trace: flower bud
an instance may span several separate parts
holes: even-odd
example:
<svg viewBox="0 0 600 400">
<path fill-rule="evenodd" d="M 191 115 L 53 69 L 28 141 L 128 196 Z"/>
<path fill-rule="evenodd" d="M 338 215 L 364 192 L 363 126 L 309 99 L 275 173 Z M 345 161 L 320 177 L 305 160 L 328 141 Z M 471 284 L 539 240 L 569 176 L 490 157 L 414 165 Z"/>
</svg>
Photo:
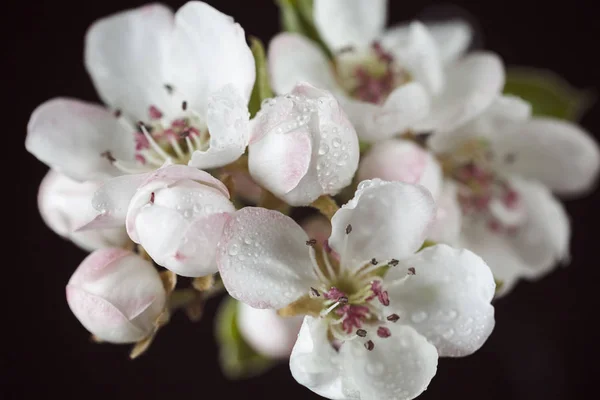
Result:
<svg viewBox="0 0 600 400">
<path fill-rule="evenodd" d="M 431 153 L 411 141 L 399 139 L 390 139 L 374 144 L 362 159 L 358 171 L 358 177 L 359 181 L 377 178 L 387 181 L 396 181 L 413 184 L 419 184 L 427 188 L 435 200 L 440 195 L 442 183 L 442 172 L 439 164 Z"/>
<path fill-rule="evenodd" d="M 288 358 L 290 355 L 302 323 L 303 318 L 299 316 L 291 317 L 282 317 L 278 315 L 276 310 L 268 309 L 259 309 L 253 308 L 241 302 L 238 302 L 238 312 L 237 321 L 240 332 L 247 343 L 257 352 L 265 356 L 272 358 Z"/>
<path fill-rule="evenodd" d="M 359 147 L 356 132 L 338 103 L 330 93 L 305 84 L 298 84 L 290 94 L 265 101 L 255 119 L 249 147 L 249 166 L 250 172 L 255 181 L 281 199 L 294 206 L 308 205 L 322 195 L 335 195 L 343 188 L 350 184 L 358 165 Z"/>
<path fill-rule="evenodd" d="M 59 235 L 70 240 L 83 249 L 88 251 L 108 247 L 123 247 L 129 240 L 124 228 L 95 229 L 75 232 L 75 230 L 93 218 L 96 214 L 91 202 L 94 192 L 101 186 L 101 182 L 78 182 L 54 170 L 49 170 L 40 185 L 38 195 L 38 207 L 43 220 L 49 228 Z"/>
<path fill-rule="evenodd" d="M 316 240 L 319 244 L 323 245 L 327 241 L 331 234 L 331 224 L 328 219 L 321 215 L 316 215 L 307 218 L 300 223 L 301 226 L 306 233 L 309 238 Z"/>
<path fill-rule="evenodd" d="M 155 323 L 164 309 L 166 298 L 166 293 L 159 275 L 153 265 L 132 252 L 115 248 L 98 249 L 83 260 L 71 278 L 66 288 L 67 301 L 71 310 L 86 329 L 101 340 L 113 343 L 133 343 L 148 337 L 155 330 Z"/>
<path fill-rule="evenodd" d="M 139 186 L 128 207 L 126 222 L 127 231 L 134 242 L 141 244 L 156 263 L 182 276 L 195 277 L 208 275 L 217 271 L 215 258 L 217 244 L 221 236 L 224 225 L 235 208 L 229 199 L 229 194 L 225 186 L 209 174 L 192 167 L 180 165 L 172 165 L 158 170 L 149 176 L 143 184 Z"/>
</svg>

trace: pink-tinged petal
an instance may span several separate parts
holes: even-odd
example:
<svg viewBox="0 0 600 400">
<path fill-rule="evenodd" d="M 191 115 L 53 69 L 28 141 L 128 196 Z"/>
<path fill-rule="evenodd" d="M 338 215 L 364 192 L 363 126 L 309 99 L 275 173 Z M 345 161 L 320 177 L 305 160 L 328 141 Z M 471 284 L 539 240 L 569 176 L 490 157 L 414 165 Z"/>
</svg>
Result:
<svg viewBox="0 0 600 400">
<path fill-rule="evenodd" d="M 307 235 L 292 219 L 278 212 L 259 208 L 247 207 L 235 213 L 226 225 L 217 253 L 217 262 L 221 276 L 227 290 L 231 296 L 253 307 L 260 308 L 281 308 L 309 293 L 310 287 L 316 285 L 317 280 L 310 257 L 311 247 L 306 245 Z"/>
<path fill-rule="evenodd" d="M 473 28 L 466 21 L 457 19 L 438 22 L 424 22 L 425 26 L 435 43 L 441 62 L 445 65 L 449 64 L 463 56 L 470 44 L 474 35 Z M 401 24 L 391 28 L 385 32 L 384 37 L 387 40 L 400 41 L 406 41 L 410 31 L 410 24 Z"/>
<path fill-rule="evenodd" d="M 345 342 L 340 349 L 341 362 L 343 362 L 345 381 L 351 381 L 354 387 L 345 386 L 347 398 L 354 398 L 367 400 L 409 400 L 416 397 L 426 390 L 437 369 L 438 355 L 435 347 L 422 336 L 409 326 L 398 324 L 387 324 L 391 337 L 381 338 L 374 335 L 367 337 L 373 342 L 374 346 L 371 351 L 367 350 L 364 345 L 365 340 L 353 340 Z"/>
<path fill-rule="evenodd" d="M 175 91 L 182 100 L 188 101 L 190 108 L 204 115 L 208 107 L 209 96 L 227 85 L 231 85 L 241 98 L 243 104 L 247 104 L 255 81 L 255 65 L 253 56 L 247 44 L 243 28 L 229 16 L 222 13 L 204 2 L 192 1 L 187 3 L 175 13 L 175 28 L 172 34 L 172 46 L 165 62 L 168 66 L 166 77 L 168 83 L 172 84 Z"/>
<path fill-rule="evenodd" d="M 411 326 L 435 345 L 440 355 L 455 357 L 469 355 L 481 347 L 493 330 L 494 324 L 494 308 L 490 303 L 494 295 L 495 287 L 494 278 L 490 269 L 480 257 L 470 251 L 462 249 L 455 249 L 446 245 L 441 244 L 422 250 L 411 258 L 405 260 L 389 271 L 384 282 L 389 284 L 390 307 L 400 318 L 400 322 Z M 407 268 L 414 268 L 415 274 L 410 276 L 403 284 L 394 286 L 392 282 L 406 278 Z"/>
<path fill-rule="evenodd" d="M 322 244 L 330 238 L 331 232 L 331 224 L 329 220 L 321 215 L 317 215 L 308 218 L 302 221 L 301 226 L 307 234 L 309 238 L 317 240 L 317 242 Z"/>
<path fill-rule="evenodd" d="M 477 116 L 489 107 L 501 92 L 505 81 L 505 73 L 501 59 L 493 53 L 477 52 L 469 55 L 448 66 L 447 71 L 446 84 L 441 94 L 434 99 L 430 115 L 414 127 L 418 131 L 435 131 L 441 134 L 454 130 Z"/>
<path fill-rule="evenodd" d="M 108 180 L 96 191 L 92 199 L 92 205 L 97 212 L 96 217 L 86 224 L 78 228 L 78 232 L 90 229 L 112 228 L 125 226 L 127 211 L 131 200 L 137 189 L 150 175 L 148 172 L 143 174 L 125 175 Z"/>
<path fill-rule="evenodd" d="M 343 364 L 339 353 L 335 351 L 327 336 L 328 325 L 325 320 L 308 316 L 304 320 L 290 358 L 290 368 L 292 375 L 297 382 L 319 395 L 329 399 L 347 399 L 344 386 L 352 383 L 343 379 Z"/>
<path fill-rule="evenodd" d="M 518 228 L 511 241 L 517 253 L 523 261 L 532 270 L 527 276 L 531 278 L 541 276 L 558 263 L 569 258 L 570 227 L 569 218 L 563 206 L 551 193 L 545 186 L 535 181 L 527 181 L 513 178 L 511 185 L 517 193 L 526 211 L 526 222 Z"/>
<path fill-rule="evenodd" d="M 395 56 L 399 64 L 408 71 L 410 75 L 415 81 L 420 83 L 432 94 L 438 94 L 442 90 L 444 83 L 443 65 L 440 57 L 439 50 L 435 41 L 425 25 L 419 22 L 412 22 L 408 27 L 408 31 L 406 36 L 390 35 L 386 33 L 382 39 L 382 45 Z"/>
<path fill-rule="evenodd" d="M 223 196 L 229 198 L 229 193 L 226 187 L 222 182 L 215 178 L 207 172 L 191 167 L 183 165 L 168 165 L 170 166 L 163 167 L 149 174 L 143 182 L 144 187 L 151 187 L 153 188 L 166 187 L 178 181 L 185 180 L 193 180 L 213 188 L 221 192 Z"/>
<path fill-rule="evenodd" d="M 332 217 L 332 234 L 329 241 L 330 246 L 342 257 L 342 264 L 358 269 L 374 257 L 378 260 L 402 259 L 410 256 L 421 247 L 425 239 L 427 231 L 435 216 L 435 204 L 428 190 L 419 185 L 412 185 L 399 182 L 387 182 L 376 179 L 361 182 L 354 197 Z M 351 231 L 347 234 L 348 226 L 351 226 Z"/>
<path fill-rule="evenodd" d="M 280 33 L 271 40 L 268 51 L 269 68 L 271 84 L 275 93 L 280 94 L 289 93 L 300 82 L 308 82 L 323 89 L 334 90 L 338 87 L 331 67 L 324 53 L 318 48 L 316 44 L 301 35 L 292 33 Z"/>
<path fill-rule="evenodd" d="M 350 46 L 357 47 L 366 47 L 381 34 L 386 23 L 388 0 L 314 0 L 314 20 L 316 28 L 327 45 L 334 52 Z"/>
<path fill-rule="evenodd" d="M 109 160 L 108 154 L 119 160 L 132 160 L 134 153 L 134 135 L 122 126 L 116 117 L 103 107 L 89 103 L 67 98 L 55 98 L 42 104 L 32 113 L 27 127 L 28 131 L 25 146 L 29 152 L 54 169 L 78 181 L 102 179 L 121 174 Z"/>
<path fill-rule="evenodd" d="M 102 249 L 93 253 L 86 258 L 72 276 L 67 287 L 67 299 L 73 312 L 87 329 L 102 340 L 117 343 L 127 343 L 141 340 L 153 332 L 156 320 L 164 309 L 166 298 L 165 291 L 159 275 L 151 263 L 131 252 L 120 249 Z"/>
<path fill-rule="evenodd" d="M 597 179 L 600 166 L 600 151 L 597 143 L 590 134 L 577 125 L 569 122 L 550 118 L 534 118 L 515 127 L 511 133 L 498 138 L 494 144 L 495 155 L 501 169 L 509 172 L 540 181 L 551 189 L 564 194 L 576 193 L 590 190 Z"/>
<path fill-rule="evenodd" d="M 452 245 L 459 243 L 462 223 L 462 212 L 457 199 L 456 187 L 451 181 L 447 180 L 443 184 L 442 190 L 436 201 L 437 208 L 435 222 L 431 225 L 427 235 L 428 239 L 434 242 Z"/>
<path fill-rule="evenodd" d="M 228 85 L 211 95 L 208 102 L 207 123 L 210 134 L 209 148 L 204 151 L 196 150 L 192 156 L 189 165 L 197 168 L 206 169 L 220 167 L 236 161 L 245 151 L 249 141 L 249 115 L 246 100 L 242 98 L 233 85 Z"/>
<path fill-rule="evenodd" d="M 431 193 L 433 198 L 437 199 L 440 193 L 442 184 L 442 172 L 441 167 L 433 155 L 429 152 L 411 141 L 399 139 L 389 139 L 374 144 L 362 159 L 358 172 L 359 181 L 376 178 L 388 181 L 397 181 L 407 183 L 424 185 Z"/>
<path fill-rule="evenodd" d="M 170 9 L 161 4 L 152 4 L 118 13 L 98 20 L 88 30 L 85 43 L 85 65 L 100 96 L 106 104 L 121 110 L 136 120 L 145 120 L 149 118 L 148 111 L 151 105 L 164 112 L 169 112 L 180 105 L 172 102 L 164 85 L 173 83 L 167 80 L 166 72 L 168 55 L 174 23 L 173 15 Z"/>
<path fill-rule="evenodd" d="M 123 228 L 90 230 L 81 232 L 73 232 L 79 227 L 93 218 L 96 213 L 92 206 L 92 196 L 101 184 L 97 182 L 78 182 L 53 170 L 49 170 L 40 185 L 38 193 L 38 205 L 40 213 L 46 225 L 56 233 L 68 239 L 85 250 L 89 251 L 106 247 L 120 247 L 128 243 L 128 236 Z"/>
<path fill-rule="evenodd" d="M 252 176 L 261 182 L 265 188 L 277 196 L 282 196 L 294 189 L 306 174 L 310 165 L 312 153 L 312 142 L 309 127 L 305 126 L 294 131 L 282 134 L 267 134 L 260 140 L 251 145 L 251 149 L 249 153 L 249 169 Z"/>
<path fill-rule="evenodd" d="M 344 109 L 355 126 L 360 139 L 369 142 L 374 142 L 386 139 L 405 132 L 428 115 L 430 108 L 430 96 L 423 85 L 417 82 L 411 82 L 395 89 L 388 97 L 382 106 L 342 97 L 340 101 Z"/>
<path fill-rule="evenodd" d="M 303 320 L 302 316 L 288 317 L 280 317 L 275 310 L 256 309 L 240 302 L 238 304 L 237 324 L 241 334 L 245 340 L 255 351 L 267 357 L 274 358 L 288 359 L 290 355 L 295 342 Z"/>
<path fill-rule="evenodd" d="M 68 285 L 66 291 L 68 304 L 71 310 L 81 323 L 88 331 L 93 333 L 98 337 L 112 343 L 132 343 L 143 339 L 147 333 L 138 328 L 134 325 L 115 307 L 111 303 L 100 297 L 89 293 L 82 289 L 74 286 Z"/>
</svg>

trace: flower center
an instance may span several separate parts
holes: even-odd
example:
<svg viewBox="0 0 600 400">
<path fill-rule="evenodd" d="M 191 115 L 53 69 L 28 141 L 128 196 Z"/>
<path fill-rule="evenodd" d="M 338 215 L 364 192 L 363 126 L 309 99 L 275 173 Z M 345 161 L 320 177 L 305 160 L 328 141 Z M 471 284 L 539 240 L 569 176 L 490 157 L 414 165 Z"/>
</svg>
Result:
<svg viewBox="0 0 600 400">
<path fill-rule="evenodd" d="M 509 182 L 495 171 L 491 163 L 493 156 L 488 142 L 477 139 L 466 142 L 450 155 L 443 155 L 441 158 L 446 174 L 451 177 L 458 186 L 457 196 L 463 215 L 483 218 L 489 230 L 501 234 L 515 234 L 524 220 L 526 211 L 518 193 L 511 186 Z M 512 162 L 509 158 L 506 162 Z"/>
<path fill-rule="evenodd" d="M 375 41 L 367 51 L 357 51 L 351 48 L 340 53 L 335 59 L 335 71 L 339 82 L 349 95 L 356 99 L 371 103 L 379 104 L 383 103 L 391 92 L 396 88 L 410 81 L 410 75 L 399 65 L 391 54 L 385 51 L 379 43 Z"/>
<path fill-rule="evenodd" d="M 316 249 L 313 254 L 313 267 L 320 282 L 319 286 L 311 289 L 310 296 L 314 301 L 318 301 L 319 314 L 321 318 L 327 319 L 329 326 L 328 336 L 333 344 L 367 336 L 368 330 L 374 330 L 379 337 L 384 338 L 391 336 L 391 331 L 384 325 L 390 322 L 396 322 L 399 318 L 397 314 L 385 315 L 383 309 L 391 304 L 388 292 L 384 289 L 382 278 L 388 269 L 397 265 L 398 260 L 391 260 L 386 263 L 381 263 L 375 259 L 365 262 L 361 268 L 352 268 L 346 265 L 334 251 L 325 242 L 322 247 L 318 246 L 316 240 L 312 239 L 306 243 Z M 364 343 L 368 351 L 373 349 L 374 343 L 370 340 Z M 349 224 L 346 230 L 346 242 L 353 229 Z"/>
<path fill-rule="evenodd" d="M 131 126 L 118 110 L 115 114 L 129 129 L 134 130 L 135 140 L 135 161 L 116 160 L 109 151 L 101 154 L 108 159 L 118 168 L 127 173 L 137 173 L 151 171 L 160 167 L 168 160 L 175 164 L 187 164 L 190 160 L 194 151 L 198 150 L 203 151 L 208 149 L 210 136 L 205 124 L 197 113 L 188 109 L 187 102 L 183 101 L 181 107 L 183 115 L 174 119 L 167 119 L 162 111 L 153 105 L 148 108 L 148 121 L 138 121 L 135 127 Z"/>
</svg>

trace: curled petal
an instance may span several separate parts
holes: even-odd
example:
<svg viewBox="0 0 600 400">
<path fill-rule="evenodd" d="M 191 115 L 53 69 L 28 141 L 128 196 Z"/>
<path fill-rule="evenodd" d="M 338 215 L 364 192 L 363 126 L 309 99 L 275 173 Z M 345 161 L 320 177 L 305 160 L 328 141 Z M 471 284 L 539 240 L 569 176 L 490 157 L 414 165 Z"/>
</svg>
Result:
<svg viewBox="0 0 600 400">
<path fill-rule="evenodd" d="M 278 309 L 286 306 L 309 292 L 311 286 L 315 286 L 317 281 L 310 256 L 311 247 L 306 245 L 307 235 L 292 219 L 278 212 L 261 208 L 248 207 L 236 212 L 226 225 L 217 253 L 217 262 L 223 283 L 231 296 L 253 307 Z"/>
<path fill-rule="evenodd" d="M 249 115 L 246 103 L 232 85 L 228 85 L 211 96 L 208 103 L 207 122 L 210 135 L 210 143 L 207 151 L 197 150 L 193 153 L 189 165 L 197 168 L 206 169 L 224 166 L 235 161 L 244 153 L 249 140 Z"/>
<path fill-rule="evenodd" d="M 54 169 L 78 181 L 103 179 L 118 175 L 119 171 L 110 162 L 108 155 L 121 160 L 132 160 L 134 155 L 134 136 L 132 132 L 128 132 L 108 110 L 100 106 L 72 99 L 56 98 L 42 104 L 32 113 L 27 127 L 28 131 L 25 146 L 29 152 Z"/>
<path fill-rule="evenodd" d="M 445 245 L 437 245 L 423 250 L 389 271 L 385 278 L 385 282 L 389 282 L 390 307 L 399 315 L 402 323 L 410 325 L 437 347 L 440 356 L 464 356 L 472 353 L 481 347 L 494 328 L 494 308 L 490 303 L 494 295 L 495 287 L 494 278 L 490 269 L 480 257 L 467 250 L 455 249 Z M 406 278 L 406 268 L 414 268 L 415 273 L 401 285 L 392 285 L 392 281 Z"/>
<path fill-rule="evenodd" d="M 442 189 L 436 200 L 437 208 L 435 222 L 431 225 L 427 236 L 429 240 L 438 243 L 443 243 L 453 245 L 459 243 L 462 221 L 462 212 L 457 199 L 456 187 L 451 180 L 445 180 Z"/>
<path fill-rule="evenodd" d="M 315 25 L 321 36 L 330 49 L 335 52 L 349 46 L 363 47 L 367 46 L 381 34 L 386 23 L 388 0 L 314 0 L 314 17 Z"/>
<path fill-rule="evenodd" d="M 396 182 L 387 182 L 376 179 L 361 182 L 354 197 L 332 217 L 332 234 L 329 241 L 330 246 L 342 257 L 342 264 L 358 268 L 366 261 L 375 258 L 379 260 L 402 259 L 410 256 L 420 248 L 425 239 L 428 228 L 435 216 L 435 205 L 430 193 L 422 186 Z M 352 228 L 351 232 L 346 234 L 349 224 Z"/>
</svg>

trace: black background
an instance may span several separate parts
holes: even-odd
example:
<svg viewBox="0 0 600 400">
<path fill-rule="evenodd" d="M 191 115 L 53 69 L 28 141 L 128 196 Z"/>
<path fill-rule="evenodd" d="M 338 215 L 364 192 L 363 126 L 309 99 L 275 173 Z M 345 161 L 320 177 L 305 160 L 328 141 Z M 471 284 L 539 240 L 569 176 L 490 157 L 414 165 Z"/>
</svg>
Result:
<svg viewBox="0 0 600 400">
<path fill-rule="evenodd" d="M 182 315 L 176 315 L 170 325 L 162 330 L 149 352 L 136 361 L 128 360 L 128 347 L 90 344 L 88 335 L 68 309 L 64 294 L 65 283 L 85 254 L 51 232 L 40 219 L 36 203 L 37 186 L 48 168 L 24 150 L 27 119 L 38 104 L 55 96 L 68 96 L 96 102 L 97 98 L 83 66 L 83 37 L 88 26 L 96 19 L 121 10 L 141 5 L 144 1 L 124 0 L 81 1 L 7 1 L 3 8 L 2 57 L 3 71 L 1 93 L 4 100 L 0 115 L 4 175 L 15 182 L 2 181 L 2 248 L 4 257 L 2 278 L 3 312 L 0 325 L 4 337 L 1 344 L 0 398 L 21 399 L 43 394 L 67 398 L 175 398 L 214 398 L 309 399 L 318 397 L 294 382 L 285 363 L 257 379 L 231 383 L 220 374 L 212 332 L 212 317 L 193 325 Z M 421 399 L 561 399 L 598 398 L 595 383 L 598 359 L 597 342 L 600 338 L 596 320 L 600 315 L 595 293 L 600 290 L 597 223 L 600 196 L 597 191 L 589 197 L 566 203 L 572 220 L 572 264 L 534 284 L 521 282 L 510 296 L 495 303 L 497 327 L 485 346 L 474 355 L 463 359 L 441 359 L 437 374 Z M 597 55 L 600 36 L 596 12 L 589 1 L 547 2 L 524 0 L 516 2 L 491 0 L 478 2 L 454 1 L 479 21 L 484 46 L 499 53 L 508 65 L 528 65 L 553 69 L 579 88 L 599 89 L 600 75 Z M 278 12 L 271 0 L 213 0 L 208 2 L 238 20 L 247 32 L 266 41 L 278 31 Z M 419 16 L 434 1 L 391 1 L 391 23 Z M 598 138 L 600 127 L 600 104 L 588 111 L 581 124 Z M 184 1 L 170 1 L 171 8 L 177 9 Z M 214 312 L 216 301 L 209 305 L 208 314 Z"/>
</svg>

